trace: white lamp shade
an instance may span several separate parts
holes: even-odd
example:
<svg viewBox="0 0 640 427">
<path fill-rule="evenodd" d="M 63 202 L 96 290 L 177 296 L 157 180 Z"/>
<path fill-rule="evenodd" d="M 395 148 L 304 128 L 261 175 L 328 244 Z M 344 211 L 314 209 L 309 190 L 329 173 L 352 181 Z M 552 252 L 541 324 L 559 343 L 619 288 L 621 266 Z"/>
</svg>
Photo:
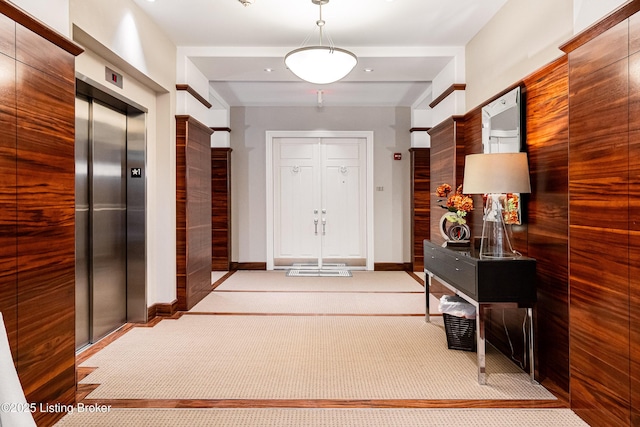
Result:
<svg viewBox="0 0 640 427">
<path fill-rule="evenodd" d="M 477 154 L 467 155 L 465 159 L 465 164 L 463 186 L 464 193 L 471 194 L 494 194 L 517 193 L 529 193 L 531 192 L 527 154 L 522 151 L 517 153 L 503 153 Z"/>
<path fill-rule="evenodd" d="M 297 49 L 288 53 L 285 58 L 285 64 L 295 75 L 304 80 L 316 84 L 328 84 L 339 80 L 345 77 L 354 68 L 357 63 L 357 59 L 355 55 L 346 50 L 338 48 L 326 46 L 310 46 Z"/>
</svg>

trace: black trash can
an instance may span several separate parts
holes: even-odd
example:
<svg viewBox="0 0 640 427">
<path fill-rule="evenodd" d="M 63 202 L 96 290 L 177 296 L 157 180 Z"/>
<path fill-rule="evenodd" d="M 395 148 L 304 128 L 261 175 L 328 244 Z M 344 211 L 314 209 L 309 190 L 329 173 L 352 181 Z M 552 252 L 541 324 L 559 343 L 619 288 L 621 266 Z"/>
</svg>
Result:
<svg viewBox="0 0 640 427">
<path fill-rule="evenodd" d="M 443 317 L 448 348 L 451 349 L 467 351 L 476 351 L 476 332 L 475 307 L 462 298 L 457 296 L 444 295 L 440 300 L 440 307 Z"/>
</svg>

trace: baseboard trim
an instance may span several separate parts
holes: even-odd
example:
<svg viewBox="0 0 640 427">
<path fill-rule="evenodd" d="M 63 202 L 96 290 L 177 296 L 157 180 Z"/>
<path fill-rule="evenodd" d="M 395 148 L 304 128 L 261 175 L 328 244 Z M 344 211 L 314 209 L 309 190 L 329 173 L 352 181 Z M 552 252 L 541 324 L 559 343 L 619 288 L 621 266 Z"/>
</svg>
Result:
<svg viewBox="0 0 640 427">
<path fill-rule="evenodd" d="M 412 271 L 412 263 L 374 263 L 374 271 Z"/>
<path fill-rule="evenodd" d="M 234 271 L 237 270 L 266 270 L 266 262 L 230 262 L 230 270 Z"/>
<path fill-rule="evenodd" d="M 374 263 L 374 271 L 412 271 L 412 263 Z M 266 270 L 266 263 L 262 262 L 231 262 L 230 265 L 230 271 L 243 270 Z"/>
<path fill-rule="evenodd" d="M 169 303 L 157 303 L 149 307 L 148 308 L 148 312 L 147 323 L 151 322 L 155 317 L 172 317 L 178 310 L 178 303 L 177 299 Z"/>
</svg>

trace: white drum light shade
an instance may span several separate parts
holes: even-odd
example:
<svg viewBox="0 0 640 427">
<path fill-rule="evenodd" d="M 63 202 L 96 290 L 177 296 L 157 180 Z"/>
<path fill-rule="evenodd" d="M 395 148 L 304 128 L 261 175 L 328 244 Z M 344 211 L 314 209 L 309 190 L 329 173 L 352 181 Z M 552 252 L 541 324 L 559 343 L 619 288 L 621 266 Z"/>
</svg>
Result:
<svg viewBox="0 0 640 427">
<path fill-rule="evenodd" d="M 465 162 L 463 192 L 470 194 L 487 194 L 487 199 L 483 214 L 483 224 L 479 256 L 483 258 L 496 259 L 518 257 L 522 255 L 513 249 L 509 236 L 509 232 L 504 221 L 503 208 L 500 195 L 507 193 L 530 193 L 531 191 L 527 154 L 523 152 L 516 153 L 499 153 L 466 155 Z"/>
<path fill-rule="evenodd" d="M 285 56 L 285 64 L 294 74 L 303 80 L 316 84 L 327 84 L 340 80 L 350 73 L 357 63 L 357 57 L 352 53 L 344 49 L 326 46 L 309 46 L 297 49 L 290 52 Z"/>
<path fill-rule="evenodd" d="M 463 184 L 464 193 L 471 194 L 514 193 L 531 193 L 529 172 L 527 154 L 524 152 L 517 153 L 503 153 L 477 154 L 467 155 L 465 159 L 465 164 Z"/>
</svg>

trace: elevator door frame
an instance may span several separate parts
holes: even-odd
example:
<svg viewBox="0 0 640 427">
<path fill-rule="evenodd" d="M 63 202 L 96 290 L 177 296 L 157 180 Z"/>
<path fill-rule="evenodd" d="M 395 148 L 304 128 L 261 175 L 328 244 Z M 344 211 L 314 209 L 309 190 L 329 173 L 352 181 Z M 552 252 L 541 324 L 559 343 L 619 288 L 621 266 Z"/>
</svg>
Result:
<svg viewBox="0 0 640 427">
<path fill-rule="evenodd" d="M 127 117 L 127 133 L 126 163 L 125 170 L 127 211 L 126 218 L 127 227 L 126 248 L 127 255 L 126 282 L 126 322 L 147 323 L 147 315 L 146 232 L 146 121 L 147 109 L 123 97 L 109 88 L 80 74 L 76 74 L 76 97 L 91 101 L 95 101 L 122 113 Z M 91 341 L 77 348 L 94 343 Z M 88 338 L 91 340 L 91 331 Z M 137 174 L 138 169 L 141 173 Z"/>
</svg>

